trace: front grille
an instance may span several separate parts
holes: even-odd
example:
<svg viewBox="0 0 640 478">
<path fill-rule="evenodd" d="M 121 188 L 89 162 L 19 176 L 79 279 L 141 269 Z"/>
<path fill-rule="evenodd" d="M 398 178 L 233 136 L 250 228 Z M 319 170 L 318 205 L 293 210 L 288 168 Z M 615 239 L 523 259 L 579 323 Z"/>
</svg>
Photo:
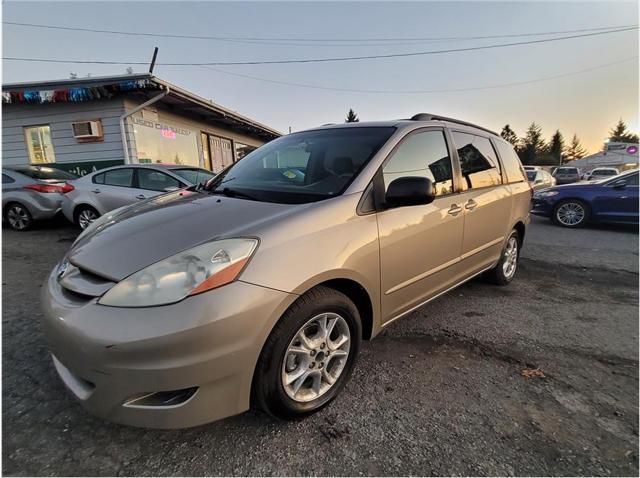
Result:
<svg viewBox="0 0 640 478">
<path fill-rule="evenodd" d="M 114 282 L 71 263 L 69 263 L 66 270 L 58 280 L 61 286 L 65 291 L 85 299 L 88 298 L 101 296 L 116 284 Z"/>
</svg>

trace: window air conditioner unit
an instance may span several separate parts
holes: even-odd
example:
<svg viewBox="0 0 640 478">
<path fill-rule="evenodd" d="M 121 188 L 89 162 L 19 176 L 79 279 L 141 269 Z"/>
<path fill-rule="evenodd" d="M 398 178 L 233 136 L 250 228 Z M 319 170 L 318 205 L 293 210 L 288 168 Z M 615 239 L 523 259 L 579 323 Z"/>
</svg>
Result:
<svg viewBox="0 0 640 478">
<path fill-rule="evenodd" d="M 76 122 L 72 123 L 73 133 L 74 138 L 79 139 L 94 139 L 101 138 L 103 135 L 101 121 L 84 121 L 82 122 Z"/>
</svg>

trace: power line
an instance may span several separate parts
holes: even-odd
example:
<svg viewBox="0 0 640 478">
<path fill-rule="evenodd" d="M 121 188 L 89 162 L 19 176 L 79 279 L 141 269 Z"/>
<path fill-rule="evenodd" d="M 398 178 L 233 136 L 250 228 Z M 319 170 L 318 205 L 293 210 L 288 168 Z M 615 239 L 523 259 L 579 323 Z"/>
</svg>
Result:
<svg viewBox="0 0 640 478">
<path fill-rule="evenodd" d="M 217 66 L 250 65 L 291 64 L 351 61 L 422 56 L 428 55 L 482 50 L 552 42 L 587 37 L 637 30 L 637 26 L 627 28 L 559 37 L 518 42 L 460 48 L 389 54 L 342 57 L 280 60 L 244 61 L 221 62 L 223 61 L 201 62 L 160 62 L 156 65 L 171 66 Z M 146 62 L 135 62 L 87 60 L 65 60 L 33 58 L 3 57 L 3 60 L 54 63 L 83 64 L 137 65 L 146 65 Z"/>
<path fill-rule="evenodd" d="M 553 80 L 578 75 L 589 72 L 606 68 L 638 59 L 638 55 L 621 60 L 567 73 L 523 81 L 476 87 L 466 88 L 433 89 L 429 90 L 379 90 L 357 89 L 321 86 L 275 80 L 222 70 L 206 66 L 200 66 L 202 68 L 224 74 L 264 82 L 283 85 L 313 89 L 359 93 L 384 94 L 421 94 L 438 93 L 461 92 L 493 89 L 517 86 Z"/>
<path fill-rule="evenodd" d="M 268 42 L 285 45 L 290 41 L 310 43 L 342 42 L 357 46 L 372 46 L 353 44 L 357 42 L 426 42 L 449 41 L 495 39 L 550 35 L 567 34 L 623 29 L 637 27 L 637 25 L 625 25 L 605 27 L 598 27 L 569 30 L 524 33 L 491 35 L 457 36 L 431 37 L 379 38 L 325 38 L 283 37 L 244 37 L 222 36 L 195 35 L 126 31 L 63 26 L 7 21 L 3 21 L 3 24 L 33 28 L 74 31 L 132 36 L 141 36 L 159 38 L 188 39 L 255 43 L 256 42 Z"/>
</svg>

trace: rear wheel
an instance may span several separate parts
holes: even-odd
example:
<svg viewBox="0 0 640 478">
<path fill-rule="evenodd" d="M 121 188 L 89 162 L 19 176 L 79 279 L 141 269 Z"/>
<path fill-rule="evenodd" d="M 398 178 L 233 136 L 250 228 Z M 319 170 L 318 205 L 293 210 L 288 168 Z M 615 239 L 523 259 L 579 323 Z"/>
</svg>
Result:
<svg viewBox="0 0 640 478">
<path fill-rule="evenodd" d="M 587 223 L 589 216 L 589 208 L 584 202 L 574 199 L 568 199 L 560 202 L 554 210 L 553 221 L 557 224 L 566 227 L 573 228 L 582 227 Z"/>
<path fill-rule="evenodd" d="M 81 206 L 76 209 L 75 216 L 75 221 L 78 226 L 83 230 L 87 228 L 91 223 L 100 217 L 100 215 L 97 210 L 90 206 Z"/>
<path fill-rule="evenodd" d="M 507 240 L 503 248 L 499 262 L 494 268 L 487 272 L 487 278 L 493 283 L 499 285 L 508 285 L 513 279 L 517 270 L 519 255 L 520 241 L 518 232 L 514 229 Z"/>
<path fill-rule="evenodd" d="M 12 229 L 19 231 L 24 231 L 30 229 L 33 224 L 33 218 L 31 214 L 25 206 L 19 203 L 10 203 L 5 209 L 5 218 Z"/>
<path fill-rule="evenodd" d="M 358 310 L 348 297 L 338 291 L 320 286 L 302 296 L 287 310 L 270 335 L 263 349 L 254 376 L 253 394 L 254 402 L 271 415 L 284 419 L 295 419 L 314 413 L 328 404 L 339 394 L 353 369 L 361 342 L 361 324 Z"/>
</svg>

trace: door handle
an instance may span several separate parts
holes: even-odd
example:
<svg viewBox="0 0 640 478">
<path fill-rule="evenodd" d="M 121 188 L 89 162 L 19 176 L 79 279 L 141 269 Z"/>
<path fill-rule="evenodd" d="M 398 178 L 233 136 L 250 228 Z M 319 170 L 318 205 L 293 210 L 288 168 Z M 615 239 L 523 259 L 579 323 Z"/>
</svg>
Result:
<svg viewBox="0 0 640 478">
<path fill-rule="evenodd" d="M 91 191 L 94 192 L 92 193 L 98 194 L 102 191 L 99 189 L 95 189 Z"/>
<path fill-rule="evenodd" d="M 449 210 L 448 209 L 448 214 L 455 216 L 462 212 L 462 208 L 460 206 L 456 204 L 452 204 Z"/>
<path fill-rule="evenodd" d="M 479 204 L 472 199 L 471 199 L 465 204 L 465 208 L 469 210 L 473 210 Z"/>
<path fill-rule="evenodd" d="M 136 199 L 142 200 L 147 198 L 142 194 L 136 196 L 135 195 Z"/>
</svg>

